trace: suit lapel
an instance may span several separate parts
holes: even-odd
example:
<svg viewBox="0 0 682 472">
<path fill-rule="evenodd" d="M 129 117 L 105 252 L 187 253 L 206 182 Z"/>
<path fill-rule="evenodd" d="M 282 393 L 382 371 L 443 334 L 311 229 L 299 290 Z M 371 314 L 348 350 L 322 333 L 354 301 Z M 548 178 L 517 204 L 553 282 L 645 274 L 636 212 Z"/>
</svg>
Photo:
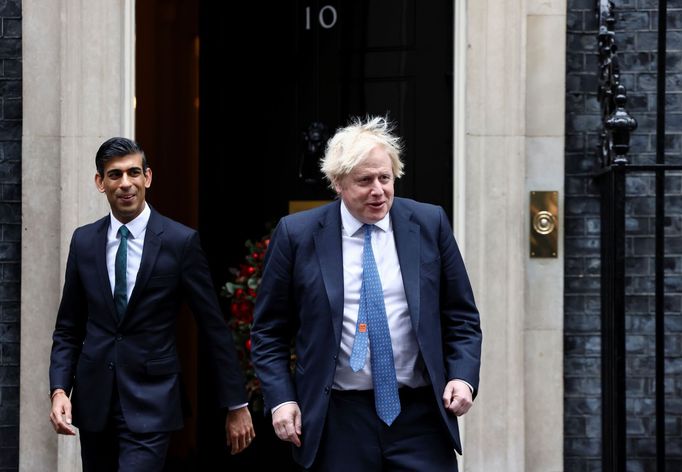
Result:
<svg viewBox="0 0 682 472">
<path fill-rule="evenodd" d="M 118 322 L 109 275 L 106 263 L 107 240 L 110 216 L 106 216 L 100 220 L 96 233 L 96 237 L 93 241 L 97 272 L 97 276 L 99 280 L 106 304 L 114 321 Z"/>
<path fill-rule="evenodd" d="M 391 217 L 395 241 L 404 287 L 413 328 L 417 333 L 419 329 L 420 307 L 420 226 L 411 220 L 412 212 L 405 207 L 400 200 L 395 198 L 391 211 Z"/>
<path fill-rule="evenodd" d="M 163 232 L 163 223 L 157 212 L 150 207 L 151 211 L 150 218 L 147 225 L 143 249 L 142 258 L 133 290 L 127 306 L 126 315 L 131 311 L 145 287 L 150 277 L 158 255 L 161 245 L 161 235 Z"/>
<path fill-rule="evenodd" d="M 344 299 L 343 274 L 343 265 L 341 231 L 340 200 L 329 206 L 324 218 L 320 220 L 320 228 L 314 234 L 315 247 L 319 260 L 322 277 L 330 304 L 332 322 L 336 345 L 339 345 L 342 327 Z"/>
</svg>

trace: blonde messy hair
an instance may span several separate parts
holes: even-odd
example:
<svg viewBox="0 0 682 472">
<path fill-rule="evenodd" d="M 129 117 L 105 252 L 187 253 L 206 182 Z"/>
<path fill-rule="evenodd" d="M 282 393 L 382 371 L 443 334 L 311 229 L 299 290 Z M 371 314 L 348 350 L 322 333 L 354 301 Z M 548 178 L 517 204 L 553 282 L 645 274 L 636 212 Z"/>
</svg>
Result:
<svg viewBox="0 0 682 472">
<path fill-rule="evenodd" d="M 320 163 L 321 169 L 332 189 L 339 180 L 350 173 L 360 162 L 364 160 L 372 149 L 376 146 L 381 146 L 387 153 L 391 160 L 394 178 L 400 178 L 403 174 L 404 165 L 400 158 L 402 150 L 402 143 L 400 138 L 392 133 L 395 126 L 387 118 L 379 116 L 367 116 L 364 121 L 358 117 L 353 118 L 348 126 L 338 129 L 336 133 L 327 144 L 325 154 Z"/>
</svg>

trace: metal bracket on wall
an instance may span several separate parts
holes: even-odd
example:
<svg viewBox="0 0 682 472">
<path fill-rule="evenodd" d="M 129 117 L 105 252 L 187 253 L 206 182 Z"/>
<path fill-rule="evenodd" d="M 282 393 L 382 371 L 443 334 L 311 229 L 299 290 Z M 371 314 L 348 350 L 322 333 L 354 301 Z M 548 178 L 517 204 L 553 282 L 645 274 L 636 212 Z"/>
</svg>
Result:
<svg viewBox="0 0 682 472">
<path fill-rule="evenodd" d="M 558 209 L 558 191 L 530 191 L 530 256 L 533 258 L 544 258 L 549 257 L 556 258 L 558 254 L 558 224 L 559 220 Z"/>
</svg>

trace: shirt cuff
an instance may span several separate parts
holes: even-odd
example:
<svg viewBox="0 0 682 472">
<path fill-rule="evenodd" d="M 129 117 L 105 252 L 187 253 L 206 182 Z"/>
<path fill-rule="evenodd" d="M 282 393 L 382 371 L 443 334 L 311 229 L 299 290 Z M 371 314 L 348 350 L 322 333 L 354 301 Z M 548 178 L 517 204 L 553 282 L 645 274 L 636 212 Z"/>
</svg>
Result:
<svg viewBox="0 0 682 472">
<path fill-rule="evenodd" d="M 297 404 L 297 402 L 295 401 L 287 401 L 277 405 L 271 409 L 271 414 L 274 414 L 275 411 L 281 407 L 288 404 Z"/>
<path fill-rule="evenodd" d="M 232 411 L 240 409 L 244 407 L 248 406 L 248 403 L 244 403 L 242 404 L 228 407 L 228 411 Z"/>
<path fill-rule="evenodd" d="M 465 384 L 468 386 L 473 395 L 474 389 L 471 384 L 470 384 L 464 380 L 460 379 L 453 379 L 451 380 L 456 380 Z"/>
<path fill-rule="evenodd" d="M 57 391 L 63 391 L 68 398 L 68 394 L 66 393 L 66 389 L 65 389 L 61 386 L 55 386 L 55 387 L 51 389 L 49 393 L 50 399 L 53 399 Z"/>
</svg>

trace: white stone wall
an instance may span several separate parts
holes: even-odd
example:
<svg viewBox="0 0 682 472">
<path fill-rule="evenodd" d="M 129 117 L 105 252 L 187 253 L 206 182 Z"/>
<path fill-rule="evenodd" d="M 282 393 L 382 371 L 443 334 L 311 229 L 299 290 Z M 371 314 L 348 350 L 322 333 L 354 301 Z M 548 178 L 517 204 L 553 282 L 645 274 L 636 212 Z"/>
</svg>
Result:
<svg viewBox="0 0 682 472">
<path fill-rule="evenodd" d="M 462 203 L 456 207 L 465 213 L 455 230 L 465 233 L 465 257 L 472 279 L 482 319 L 484 346 L 480 393 L 471 412 L 465 419 L 464 471 L 551 472 L 563 470 L 563 221 L 565 48 L 566 0 L 509 0 L 504 2 L 466 1 L 466 44 L 456 43 L 457 54 L 466 55 L 465 94 L 457 96 L 455 110 L 464 106 L 461 136 L 455 140 L 455 169 L 465 169 L 466 187 L 462 195 L 455 189 L 455 194 Z M 530 259 L 529 254 L 529 193 L 533 190 L 555 190 L 559 192 L 559 257 L 555 259 Z"/>
<path fill-rule="evenodd" d="M 48 371 L 51 337 L 61 292 L 65 262 L 71 235 L 76 227 L 105 215 L 109 208 L 94 188 L 94 155 L 101 142 L 114 135 L 133 136 L 132 102 L 134 78 L 133 0 L 112 1 L 56 0 L 51 1 L 23 0 L 23 76 L 22 197 L 22 255 L 20 409 L 20 470 L 28 472 L 57 470 L 61 472 L 80 470 L 78 440 L 72 437 L 57 437 L 48 421 L 50 403 L 48 397 L 49 382 Z"/>
</svg>

